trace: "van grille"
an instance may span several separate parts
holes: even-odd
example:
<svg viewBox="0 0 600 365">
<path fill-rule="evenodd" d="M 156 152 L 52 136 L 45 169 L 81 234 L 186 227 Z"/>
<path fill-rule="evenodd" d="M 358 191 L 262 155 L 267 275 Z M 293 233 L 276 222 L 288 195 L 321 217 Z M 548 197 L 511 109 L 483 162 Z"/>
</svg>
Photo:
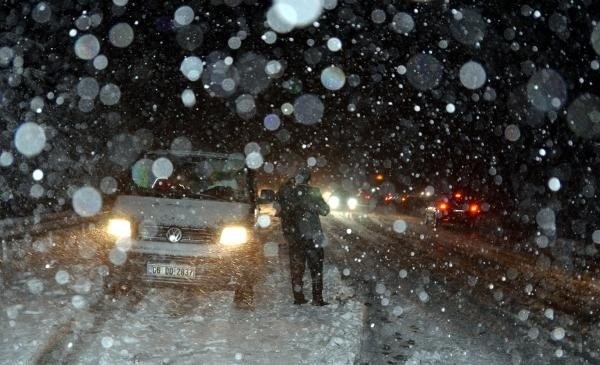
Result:
<svg viewBox="0 0 600 365">
<path fill-rule="evenodd" d="M 179 228 L 182 232 L 182 237 L 180 241 L 175 243 L 213 244 L 217 242 L 217 233 L 215 229 L 204 227 L 199 228 L 195 227 L 158 226 L 150 226 L 147 225 L 138 227 L 138 240 L 159 241 L 170 242 L 167 237 L 167 233 L 170 228 Z"/>
</svg>

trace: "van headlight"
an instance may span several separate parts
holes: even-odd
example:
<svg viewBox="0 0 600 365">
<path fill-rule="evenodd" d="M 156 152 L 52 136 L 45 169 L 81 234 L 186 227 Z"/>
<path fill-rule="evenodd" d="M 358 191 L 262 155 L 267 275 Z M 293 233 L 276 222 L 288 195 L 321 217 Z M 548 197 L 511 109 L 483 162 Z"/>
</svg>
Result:
<svg viewBox="0 0 600 365">
<path fill-rule="evenodd" d="M 107 226 L 107 233 L 118 239 L 119 238 L 127 238 L 131 237 L 131 223 L 126 219 L 110 219 Z"/>
<path fill-rule="evenodd" d="M 357 199 L 352 197 L 347 200 L 347 205 L 350 210 L 354 210 L 356 209 L 358 205 L 358 201 Z"/>
<path fill-rule="evenodd" d="M 240 245 L 248 242 L 248 231 L 245 227 L 239 226 L 230 226 L 224 228 L 221 233 L 219 240 L 220 244 L 230 246 Z"/>
</svg>

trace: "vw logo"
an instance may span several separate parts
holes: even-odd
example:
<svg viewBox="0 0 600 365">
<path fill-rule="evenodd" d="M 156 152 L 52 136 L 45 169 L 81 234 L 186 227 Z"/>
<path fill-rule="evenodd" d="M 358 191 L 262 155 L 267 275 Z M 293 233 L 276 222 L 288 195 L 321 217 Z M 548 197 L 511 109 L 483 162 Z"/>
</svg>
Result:
<svg viewBox="0 0 600 365">
<path fill-rule="evenodd" d="M 169 241 L 173 243 L 179 242 L 182 238 L 182 230 L 176 227 L 172 227 L 167 230 L 166 236 Z"/>
</svg>

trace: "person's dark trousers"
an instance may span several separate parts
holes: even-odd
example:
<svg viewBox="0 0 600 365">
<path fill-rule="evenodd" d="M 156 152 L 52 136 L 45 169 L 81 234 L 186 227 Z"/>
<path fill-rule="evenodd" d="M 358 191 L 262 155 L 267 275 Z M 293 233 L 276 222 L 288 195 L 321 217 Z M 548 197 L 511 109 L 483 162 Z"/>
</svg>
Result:
<svg viewBox="0 0 600 365">
<path fill-rule="evenodd" d="M 300 243 L 289 240 L 290 271 L 293 294 L 295 304 L 303 304 L 307 302 L 305 299 L 303 292 L 303 280 L 306 258 L 306 248 Z"/>
<path fill-rule="evenodd" d="M 319 304 L 323 303 L 323 271 L 324 251 L 322 247 L 316 248 L 313 247 L 307 250 L 306 253 L 307 261 L 309 270 L 310 270 L 312 282 L 312 286 L 313 304 Z"/>
<path fill-rule="evenodd" d="M 292 286 L 295 304 L 302 304 L 306 302 L 303 292 L 303 280 L 305 265 L 307 263 L 311 275 L 313 300 L 314 303 L 323 303 L 323 298 L 322 294 L 323 288 L 323 267 L 324 253 L 323 248 L 319 248 L 311 247 L 312 243 L 310 244 L 295 242 L 291 242 L 289 247 L 290 267 Z"/>
</svg>

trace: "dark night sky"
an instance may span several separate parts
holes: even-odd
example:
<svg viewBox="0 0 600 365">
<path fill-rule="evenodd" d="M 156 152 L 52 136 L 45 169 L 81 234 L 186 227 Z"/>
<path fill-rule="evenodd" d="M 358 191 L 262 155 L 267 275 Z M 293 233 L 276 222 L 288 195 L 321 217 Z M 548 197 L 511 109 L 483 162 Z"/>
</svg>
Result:
<svg viewBox="0 0 600 365">
<path fill-rule="evenodd" d="M 544 1 L 521 3 L 498 1 L 476 1 L 415 3 L 408 1 L 339 1 L 336 9 L 323 11 L 319 24 L 280 35 L 273 46 L 260 39 L 267 30 L 265 15 L 271 2 L 248 0 L 233 8 L 216 1 L 162 2 L 130 1 L 125 8 L 114 7 L 111 2 L 63 1 L 52 2 L 53 20 L 47 24 L 35 24 L 23 2 L 6 2 L 1 19 L 16 14 L 24 36 L 45 45 L 45 55 L 25 59 L 39 67 L 45 65 L 46 77 L 41 87 L 21 90 L 27 97 L 52 90 L 65 77 L 93 76 L 101 82 L 113 82 L 121 87 L 122 97 L 118 107 L 97 106 L 93 112 L 83 116 L 77 111 L 66 111 L 70 122 L 57 122 L 65 136 L 90 132 L 104 143 L 117 133 L 148 129 L 165 144 L 182 135 L 189 136 L 198 149 L 241 150 L 248 141 L 268 144 L 272 149 L 266 160 L 277 162 L 286 151 L 303 158 L 322 156 L 328 161 L 321 173 L 360 180 L 376 171 L 385 171 L 400 190 L 432 184 L 441 190 L 446 183 L 472 186 L 489 194 L 507 194 L 516 200 L 524 191 L 520 179 L 542 187 L 550 176 L 562 173 L 564 181 L 587 178 L 594 180 L 599 164 L 597 142 L 575 137 L 566 124 L 566 107 L 582 92 L 597 92 L 600 72 L 590 69 L 590 62 L 599 57 L 590 46 L 590 35 L 600 9 L 591 1 Z M 206 61 L 213 51 L 232 56 L 236 62 L 248 52 L 285 63 L 285 73 L 256 97 L 257 113 L 247 121 L 236 115 L 233 101 L 240 93 L 228 98 L 210 97 L 200 81 L 190 82 L 178 71 L 182 57 L 193 54 Z M 524 91 L 533 71 L 545 68 L 556 70 L 567 84 L 567 104 L 555 115 L 534 111 Z M 90 31 L 101 39 L 102 52 L 110 59 L 108 69 L 98 72 L 89 63 L 75 58 L 72 39 L 66 34 L 83 10 L 103 14 L 102 24 Z M 420 92 L 396 71 L 414 55 L 426 52 L 437 58 L 443 64 L 443 77 L 436 88 Z M 453 39 L 450 29 L 451 9 L 470 8 L 479 10 L 487 22 L 485 36 L 479 48 L 462 44 Z M 322 122 L 313 126 L 298 125 L 292 116 L 281 116 L 280 106 L 305 93 L 319 94 L 326 108 Z M 176 40 L 176 30 L 167 26 L 177 7 L 191 5 L 199 19 L 193 22 L 203 30 L 203 43 L 193 51 L 183 50 Z M 332 64 L 360 77 L 360 85 L 353 87 L 347 83 L 338 93 L 324 89 L 318 78 L 322 69 Z M 459 68 L 470 59 L 482 63 L 488 76 L 485 86 L 475 91 L 464 88 L 458 78 Z M 111 46 L 107 37 L 110 26 L 123 21 L 134 27 L 135 37 L 132 45 L 121 50 Z M 399 35 L 388 24 L 398 10 L 412 14 L 417 27 L 408 35 Z M 281 132 L 268 132 L 262 125 L 263 116 L 277 111 L 291 137 L 287 143 L 281 142 Z M 317 65 L 308 65 L 304 57 L 311 39 L 323 56 Z M 566 32 L 556 33 L 549 28 L 551 15 L 560 14 L 567 18 Z M 197 102 L 194 108 L 184 108 L 179 95 L 186 87 L 195 90 Z M 226 41 L 241 30 L 248 33 L 239 50 L 230 50 Z M 522 137 L 514 143 L 503 137 L 508 124 L 518 124 Z M 328 52 L 326 41 L 329 36 L 338 36 L 344 44 L 342 52 Z M 387 20 L 382 24 L 373 23 L 370 13 L 375 9 L 386 10 Z M 90 121 L 86 132 L 73 129 L 72 120 L 79 118 Z M 565 202 L 582 187 L 574 183 L 563 190 Z M 524 4 L 541 12 L 541 18 L 522 15 Z M 494 101 L 482 100 L 487 85 L 498 94 Z M 303 86 L 292 92 L 283 86 L 293 78 Z M 548 147 L 548 158 L 536 161 L 538 149 Z M 488 172 L 493 165 L 503 180 L 498 184 Z M 109 122 L 109 112 L 120 112 L 120 123 Z M 449 101 L 457 107 L 451 115 L 444 110 Z M 438 47 L 439 40 L 448 40 L 447 50 Z M 15 31 L 10 22 L 3 22 L 5 31 Z M 507 36 L 507 29 L 515 29 L 514 40 Z M 348 112 L 348 103 L 356 104 L 356 111 Z M 56 61 L 48 62 L 51 53 L 57 54 Z M 513 41 L 519 44 L 519 50 L 510 49 Z M 94 143 L 82 147 L 96 149 Z"/>
</svg>

